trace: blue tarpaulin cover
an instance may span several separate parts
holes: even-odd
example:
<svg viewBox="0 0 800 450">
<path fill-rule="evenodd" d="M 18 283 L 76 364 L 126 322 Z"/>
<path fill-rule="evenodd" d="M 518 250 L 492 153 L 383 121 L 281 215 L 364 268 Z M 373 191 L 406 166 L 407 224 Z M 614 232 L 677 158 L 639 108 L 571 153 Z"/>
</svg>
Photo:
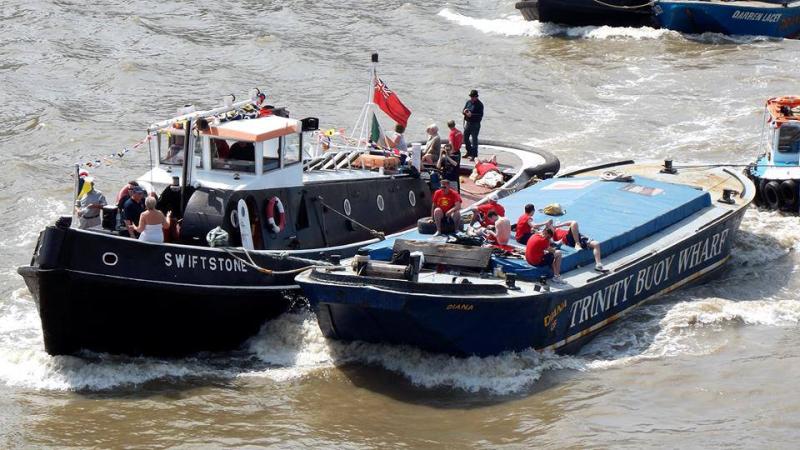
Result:
<svg viewBox="0 0 800 450">
<path fill-rule="evenodd" d="M 500 200 L 513 224 L 522 213 L 527 203 L 533 203 L 537 209 L 534 218 L 534 222 L 543 222 L 551 218 L 555 224 L 573 219 L 578 222 L 582 234 L 599 242 L 603 255 L 609 255 L 665 228 L 711 205 L 711 199 L 707 192 L 689 186 L 662 182 L 642 177 L 635 177 L 633 182 L 602 181 L 594 177 L 574 177 L 549 179 Z M 492 264 L 501 267 L 504 272 L 517 274 L 521 279 L 538 279 L 541 275 L 551 276 L 550 268 L 531 267 L 524 259 L 492 256 Z M 396 237 L 367 246 L 371 259 L 390 260 L 395 239 L 427 240 L 432 237 L 413 230 Z M 593 262 L 591 250 L 576 250 L 562 246 L 562 272 L 566 272 L 578 266 Z M 556 217 L 546 215 L 539 210 L 550 203 L 559 203 L 565 211 L 563 215 Z M 512 244 L 524 251 L 524 246 L 515 242 L 512 235 Z"/>
</svg>

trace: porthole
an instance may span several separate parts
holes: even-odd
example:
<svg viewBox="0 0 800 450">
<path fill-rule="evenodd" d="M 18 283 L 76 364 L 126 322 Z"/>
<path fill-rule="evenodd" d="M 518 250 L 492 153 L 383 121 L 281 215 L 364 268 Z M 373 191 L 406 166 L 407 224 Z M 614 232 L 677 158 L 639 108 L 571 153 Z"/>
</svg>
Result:
<svg viewBox="0 0 800 450">
<path fill-rule="evenodd" d="M 236 210 L 232 210 L 230 214 L 230 219 L 231 223 L 234 228 L 238 228 L 239 227 L 238 222 L 238 214 Z"/>
<path fill-rule="evenodd" d="M 385 207 L 384 198 L 381 196 L 383 195 L 378 194 L 377 197 L 376 201 L 378 210 L 382 212 L 383 212 Z"/>
<path fill-rule="evenodd" d="M 115 253 L 111 252 L 107 252 L 102 255 L 102 259 L 103 263 L 109 266 L 115 266 L 118 262 L 118 257 Z"/>
<path fill-rule="evenodd" d="M 343 204 L 343 208 L 346 215 L 349 216 L 351 215 L 351 205 L 349 201 L 349 199 L 345 199 Z"/>
<path fill-rule="evenodd" d="M 408 194 L 408 198 L 409 202 L 412 207 L 416 205 L 416 198 L 414 192 L 410 190 Z"/>
</svg>

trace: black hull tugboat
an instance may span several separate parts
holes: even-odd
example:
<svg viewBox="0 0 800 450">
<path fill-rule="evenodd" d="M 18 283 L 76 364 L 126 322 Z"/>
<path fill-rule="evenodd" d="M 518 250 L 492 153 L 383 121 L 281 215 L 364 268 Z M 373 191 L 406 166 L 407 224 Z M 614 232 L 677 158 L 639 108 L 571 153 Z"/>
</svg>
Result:
<svg viewBox="0 0 800 450">
<path fill-rule="evenodd" d="M 170 214 L 173 225 L 162 244 L 128 238 L 113 206 L 104 208 L 102 226 L 79 229 L 68 216 L 41 232 L 30 265 L 18 268 L 36 303 L 42 322 L 45 350 L 52 355 L 73 354 L 82 350 L 123 354 L 177 356 L 198 352 L 236 349 L 265 322 L 287 310 L 298 287 L 293 278 L 299 271 L 354 254 L 356 249 L 417 225 L 418 219 L 431 213 L 430 175 L 383 153 L 373 154 L 374 146 L 357 137 L 337 142 L 318 130 L 316 118 L 296 120 L 276 109 L 264 117 L 255 99 L 205 111 L 193 111 L 153 125 L 148 129 L 153 168 L 136 181 L 157 201 L 157 209 Z M 490 145 L 485 147 L 511 156 L 504 190 L 524 185 L 531 177 L 557 173 L 559 161 L 547 152 Z M 362 110 L 363 124 L 374 116 L 371 102 Z"/>
<path fill-rule="evenodd" d="M 608 0 L 604 1 L 594 0 L 527 0 L 518 2 L 514 5 L 527 21 L 551 22 L 571 26 L 603 26 L 632 27 L 653 26 L 653 2 L 645 0 Z"/>
<path fill-rule="evenodd" d="M 601 247 L 603 264 L 596 267 L 591 250 L 562 246 L 561 280 L 552 279 L 551 267 L 527 264 L 523 247 L 497 253 L 495 249 L 422 236 L 414 231 L 362 249 L 355 258 L 338 267 L 315 268 L 301 273 L 296 279 L 314 308 L 321 329 L 328 338 L 409 345 L 459 356 L 484 356 L 529 349 L 575 352 L 593 336 L 643 302 L 714 274 L 730 257 L 731 247 L 744 213 L 755 194 L 753 183 L 742 174 L 721 167 L 675 171 L 670 165 L 628 163 L 599 167 L 544 181 L 500 200 L 507 211 L 521 212 L 525 204 L 543 205 L 557 201 L 565 214 L 551 218 L 556 222 L 577 221 L 581 232 L 589 235 Z M 534 222 L 544 222 L 547 217 L 536 211 Z M 412 251 L 404 259 L 398 256 L 406 250 Z"/>
<path fill-rule="evenodd" d="M 756 161 L 748 166 L 745 172 L 757 187 L 756 203 L 764 208 L 789 212 L 797 214 L 800 210 L 800 96 L 785 96 L 768 99 L 765 109 L 766 120 L 764 125 L 767 129 L 762 133 L 766 140 L 765 151 L 759 155 Z"/>
</svg>

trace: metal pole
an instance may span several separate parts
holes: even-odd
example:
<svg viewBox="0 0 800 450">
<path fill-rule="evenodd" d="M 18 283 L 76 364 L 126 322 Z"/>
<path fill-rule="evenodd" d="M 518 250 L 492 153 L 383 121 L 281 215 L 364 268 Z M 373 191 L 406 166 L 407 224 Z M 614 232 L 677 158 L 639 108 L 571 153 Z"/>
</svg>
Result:
<svg viewBox="0 0 800 450">
<path fill-rule="evenodd" d="M 191 166 L 193 163 L 193 150 L 190 144 L 194 144 L 192 137 L 193 136 L 192 131 L 193 120 L 190 116 L 186 122 L 184 143 L 184 160 L 182 170 L 182 177 L 180 189 L 180 217 L 182 218 L 184 213 L 186 204 L 188 199 L 186 197 L 186 190 L 189 183 L 190 171 Z"/>
<path fill-rule="evenodd" d="M 75 163 L 74 180 L 74 191 L 72 205 L 72 218 L 71 227 L 74 227 L 77 221 L 77 205 L 79 192 L 80 180 L 80 165 Z"/>
</svg>

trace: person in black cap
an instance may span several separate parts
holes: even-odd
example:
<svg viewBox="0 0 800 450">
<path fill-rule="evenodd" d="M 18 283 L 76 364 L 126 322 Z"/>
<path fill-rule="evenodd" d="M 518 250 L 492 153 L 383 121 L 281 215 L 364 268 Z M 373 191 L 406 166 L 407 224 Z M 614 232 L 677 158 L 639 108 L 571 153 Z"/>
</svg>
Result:
<svg viewBox="0 0 800 450">
<path fill-rule="evenodd" d="M 126 230 L 130 233 L 132 226 L 138 226 L 140 215 L 145 210 L 144 199 L 146 192 L 144 189 L 138 186 L 136 186 L 131 189 L 130 198 L 126 200 L 123 206 L 123 218 Z M 128 235 L 135 238 L 136 236 L 132 234 Z"/>
<path fill-rule="evenodd" d="M 469 92 L 469 99 L 466 103 L 462 112 L 464 117 L 464 131 L 463 131 L 466 150 L 466 156 L 473 162 L 478 155 L 478 136 L 480 129 L 480 124 L 483 117 L 484 109 L 483 103 L 478 98 L 478 91 L 474 89 Z"/>
</svg>

